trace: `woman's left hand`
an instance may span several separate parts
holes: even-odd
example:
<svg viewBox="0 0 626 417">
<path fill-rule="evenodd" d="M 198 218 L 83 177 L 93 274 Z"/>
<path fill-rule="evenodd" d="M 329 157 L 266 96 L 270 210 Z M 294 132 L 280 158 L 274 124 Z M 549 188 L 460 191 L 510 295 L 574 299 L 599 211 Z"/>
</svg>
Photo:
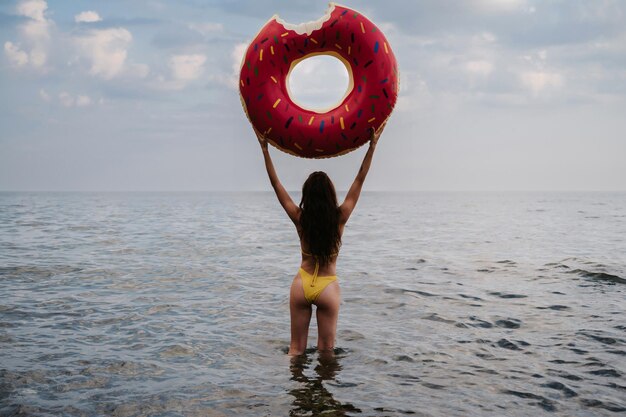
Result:
<svg viewBox="0 0 626 417">
<path fill-rule="evenodd" d="M 269 149 L 268 148 L 268 143 L 267 136 L 263 133 L 259 132 L 258 130 L 254 129 L 256 135 L 260 145 L 263 150 Z"/>
</svg>

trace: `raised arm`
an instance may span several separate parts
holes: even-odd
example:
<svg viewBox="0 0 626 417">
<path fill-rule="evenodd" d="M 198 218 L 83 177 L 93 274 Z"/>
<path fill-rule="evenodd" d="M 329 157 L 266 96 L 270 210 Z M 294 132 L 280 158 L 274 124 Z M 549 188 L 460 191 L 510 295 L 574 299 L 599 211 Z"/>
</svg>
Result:
<svg viewBox="0 0 626 417">
<path fill-rule="evenodd" d="M 341 217 L 340 221 L 343 225 L 347 222 L 358 201 L 362 188 L 364 182 L 370 167 L 374 152 L 379 138 L 385 126 L 384 123 L 376 133 L 372 127 L 370 133 L 370 143 L 369 148 L 364 158 L 356 177 L 347 194 L 344 201 L 340 207 Z"/>
<path fill-rule="evenodd" d="M 266 169 L 272 186 L 281 205 L 284 209 L 291 220 L 297 225 L 298 223 L 300 209 L 293 201 L 290 196 L 281 183 L 276 173 L 269 151 L 267 138 L 259 132 L 255 130 L 260 145 L 262 149 Z"/>
</svg>

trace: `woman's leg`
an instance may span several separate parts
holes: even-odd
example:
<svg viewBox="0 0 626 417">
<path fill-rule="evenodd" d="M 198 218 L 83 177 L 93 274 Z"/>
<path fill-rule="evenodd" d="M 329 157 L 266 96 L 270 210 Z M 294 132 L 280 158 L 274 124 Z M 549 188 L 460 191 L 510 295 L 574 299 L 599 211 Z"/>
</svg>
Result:
<svg viewBox="0 0 626 417">
<path fill-rule="evenodd" d="M 291 337 L 289 355 L 299 355 L 305 352 L 307 344 L 309 326 L 312 313 L 312 308 L 304 296 L 304 291 L 302 285 L 302 280 L 299 274 L 293 280 L 290 292 Z"/>
<path fill-rule="evenodd" d="M 316 312 L 318 327 L 318 338 L 317 347 L 319 351 L 326 351 L 334 349 L 337 323 L 340 301 L 340 289 L 337 281 L 334 281 L 326 287 L 317 299 L 315 303 L 317 307 Z"/>
</svg>

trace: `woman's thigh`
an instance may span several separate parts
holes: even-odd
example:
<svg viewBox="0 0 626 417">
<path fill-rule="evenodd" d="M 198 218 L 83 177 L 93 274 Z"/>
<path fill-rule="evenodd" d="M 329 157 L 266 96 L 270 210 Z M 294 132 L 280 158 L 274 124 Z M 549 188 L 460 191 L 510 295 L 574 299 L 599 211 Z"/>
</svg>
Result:
<svg viewBox="0 0 626 417">
<path fill-rule="evenodd" d="M 291 337 L 290 354 L 302 354 L 306 348 L 310 320 L 312 312 L 311 305 L 305 300 L 302 284 L 302 280 L 298 274 L 294 279 L 290 291 L 290 305 L 291 327 Z"/>
<path fill-rule="evenodd" d="M 317 307 L 316 312 L 318 327 L 318 349 L 323 350 L 334 349 L 336 331 L 340 302 L 340 288 L 336 280 L 327 286 L 317 299 L 315 303 Z"/>
</svg>

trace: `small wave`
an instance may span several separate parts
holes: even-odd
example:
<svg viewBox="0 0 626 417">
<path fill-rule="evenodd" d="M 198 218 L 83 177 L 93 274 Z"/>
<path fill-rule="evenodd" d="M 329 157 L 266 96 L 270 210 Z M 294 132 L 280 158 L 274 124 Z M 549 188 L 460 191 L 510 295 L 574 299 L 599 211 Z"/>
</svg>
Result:
<svg viewBox="0 0 626 417">
<path fill-rule="evenodd" d="M 422 385 L 428 388 L 432 389 L 436 389 L 438 390 L 447 388 L 445 387 L 447 386 L 432 383 L 426 382 L 422 382 Z"/>
<path fill-rule="evenodd" d="M 576 274 L 582 277 L 592 279 L 592 280 L 605 282 L 611 285 L 618 284 L 626 284 L 626 279 L 622 278 L 618 276 L 603 272 L 597 272 L 589 271 L 582 269 L 575 269 L 567 272 L 569 273 Z"/>
<path fill-rule="evenodd" d="M 484 301 L 480 298 L 475 296 L 466 295 L 466 294 L 459 293 L 458 295 L 463 298 L 469 299 L 477 301 Z"/>
<path fill-rule="evenodd" d="M 516 266 L 517 264 L 516 262 L 511 260 L 506 259 L 504 260 L 496 261 L 496 263 L 500 264 L 504 264 L 510 266 Z"/>
<path fill-rule="evenodd" d="M 347 329 L 342 332 L 342 339 L 346 341 L 355 341 L 364 340 L 365 336 L 361 333 L 357 331 Z"/>
<path fill-rule="evenodd" d="M 555 310 L 559 311 L 564 310 L 569 310 L 570 308 L 570 307 L 563 305 L 549 305 L 551 306 L 543 307 L 535 307 L 538 309 L 542 309 L 540 310 L 547 309 Z"/>
<path fill-rule="evenodd" d="M 22 265 L 23 266 L 0 267 L 0 277 L 24 277 L 34 279 L 49 278 L 53 276 L 83 271 L 82 268 L 74 267 L 66 265 L 53 265 L 44 268 L 36 266 Z"/>
<path fill-rule="evenodd" d="M 574 397 L 579 395 L 574 391 L 562 383 L 555 381 L 550 382 L 545 384 L 542 384 L 541 386 L 549 388 L 563 392 L 564 396 L 568 398 Z"/>
<path fill-rule="evenodd" d="M 386 309 L 389 309 L 393 310 L 407 306 L 406 305 L 406 304 L 402 302 L 398 302 L 400 303 L 389 304 L 389 302 L 387 306 L 386 305 Z"/>
<path fill-rule="evenodd" d="M 412 294 L 416 294 L 429 297 L 436 296 L 438 294 L 434 294 L 423 291 L 416 290 L 412 290 L 400 288 L 388 288 L 384 290 L 384 292 L 390 294 L 402 294 L 407 293 Z"/>
<path fill-rule="evenodd" d="M 604 369 L 600 369 L 587 372 L 594 375 L 609 377 L 614 377 L 618 378 L 621 377 L 621 373 L 616 370 L 609 368 L 602 368 Z"/>
<path fill-rule="evenodd" d="M 571 361 L 560 359 L 555 359 L 553 360 L 549 360 L 548 362 L 556 364 L 578 364 L 581 362 L 575 361 Z"/>
<path fill-rule="evenodd" d="M 617 404 L 611 403 L 606 403 L 596 399 L 581 399 L 582 404 L 588 407 L 599 408 L 603 408 L 609 411 L 616 412 L 621 412 L 626 411 L 626 407 Z"/>
<path fill-rule="evenodd" d="M 194 350 L 188 346 L 178 345 L 173 345 L 168 347 L 161 351 L 161 356 L 168 357 L 186 356 L 190 356 L 194 354 Z"/>
<path fill-rule="evenodd" d="M 417 376 L 406 374 L 399 374 L 393 373 L 388 375 L 394 378 L 396 378 L 403 379 L 409 381 L 420 381 L 420 378 Z"/>
<path fill-rule="evenodd" d="M 495 292 L 489 292 L 488 294 L 500 297 L 501 298 L 507 299 L 520 298 L 524 298 L 528 297 L 526 295 L 509 293 Z"/>
<path fill-rule="evenodd" d="M 576 257 L 567 257 L 569 258 L 562 259 L 559 263 L 563 264 L 567 262 L 573 262 L 587 265 L 591 265 L 596 264 L 592 261 Z"/>
<path fill-rule="evenodd" d="M 178 307 L 176 305 L 168 304 L 162 304 L 164 305 L 159 305 L 149 308 L 147 312 L 146 313 L 147 315 L 151 315 L 160 313 L 164 312 L 168 312 L 174 308 L 174 307 Z"/>
<path fill-rule="evenodd" d="M 626 386 L 624 386 L 617 384 L 613 382 L 610 383 L 605 386 L 612 388 L 624 391 L 626 391 Z"/>
<path fill-rule="evenodd" d="M 427 320 L 445 323 L 451 324 L 456 323 L 454 320 L 446 319 L 440 316 L 436 313 L 432 313 L 424 317 L 422 317 L 422 319 Z"/>
<path fill-rule="evenodd" d="M 10 344 L 8 343 L 13 343 L 16 341 L 12 337 L 7 334 L 0 334 L 0 344 L 5 343 Z"/>
<path fill-rule="evenodd" d="M 604 344 L 611 345 L 619 343 L 624 343 L 624 341 L 623 340 L 611 337 L 607 337 L 598 335 L 596 335 L 586 332 L 582 331 L 578 333 L 599 342 Z"/>
<path fill-rule="evenodd" d="M 511 329 L 515 329 L 520 328 L 521 324 L 521 321 L 517 319 L 511 318 L 507 319 L 501 319 L 496 321 L 495 324 L 499 327 L 501 327 Z"/>
<path fill-rule="evenodd" d="M 81 378 L 65 384 L 61 384 L 57 389 L 61 392 L 69 392 L 77 390 L 92 389 L 104 388 L 110 384 L 110 378 L 103 376 L 91 376 L 89 377 Z"/>
<path fill-rule="evenodd" d="M 496 344 L 500 347 L 511 350 L 521 350 L 523 349 L 516 344 L 504 338 L 499 340 Z M 525 341 L 524 344 L 528 344 Z M 517 342 L 520 344 L 523 344 L 521 343 Z"/>
<path fill-rule="evenodd" d="M 475 316 L 470 316 L 469 319 L 473 322 L 471 323 L 467 323 L 467 326 L 483 328 L 492 328 L 493 324 L 485 320 L 483 320 Z"/>
<path fill-rule="evenodd" d="M 548 263 L 543 266 L 547 266 L 550 267 L 554 269 L 570 269 L 570 267 L 564 264 L 558 263 Z"/>
<path fill-rule="evenodd" d="M 547 371 L 548 375 L 554 376 L 572 381 L 582 381 L 583 379 L 582 377 L 572 374 L 559 370 L 553 369 L 551 369 Z"/>
<path fill-rule="evenodd" d="M 502 393 L 516 396 L 520 398 L 529 399 L 535 399 L 540 401 L 534 404 L 538 405 L 545 410 L 551 412 L 556 410 L 554 402 L 542 396 L 528 392 L 524 392 L 512 390 L 503 390 Z"/>
<path fill-rule="evenodd" d="M 353 388 L 358 386 L 358 384 L 357 383 L 343 382 L 338 382 L 332 383 L 334 382 L 328 382 L 327 384 L 334 387 L 341 388 Z"/>
</svg>

